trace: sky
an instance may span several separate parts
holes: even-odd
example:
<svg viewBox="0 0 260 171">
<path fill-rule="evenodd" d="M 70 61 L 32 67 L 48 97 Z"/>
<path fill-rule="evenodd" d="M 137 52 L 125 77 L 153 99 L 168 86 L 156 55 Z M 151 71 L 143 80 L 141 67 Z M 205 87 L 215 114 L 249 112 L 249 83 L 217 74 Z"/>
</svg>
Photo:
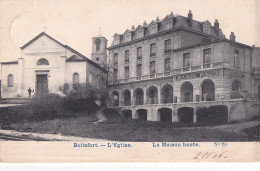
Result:
<svg viewBox="0 0 260 171">
<path fill-rule="evenodd" d="M 42 32 L 44 31 L 51 36 L 62 43 L 70 46 L 86 56 L 90 58 L 92 44 L 92 37 L 98 35 L 101 27 L 101 34 L 108 39 L 108 45 L 110 47 L 114 33 L 123 33 L 126 29 L 130 29 L 132 25 L 136 26 L 143 23 L 145 19 L 148 24 L 158 16 L 161 19 L 172 12 L 183 16 L 187 16 L 189 10 L 192 10 L 193 15 L 193 19 L 200 21 L 209 20 L 213 25 L 216 18 L 220 22 L 220 27 L 228 39 L 231 31 L 235 33 L 237 41 L 249 45 L 253 45 L 260 46 L 260 25 L 257 20 L 260 16 L 256 11 L 257 5 L 259 10 L 260 0 L 0 0 L 0 62 L 16 60 L 20 57 L 21 53 L 20 47 Z"/>
</svg>

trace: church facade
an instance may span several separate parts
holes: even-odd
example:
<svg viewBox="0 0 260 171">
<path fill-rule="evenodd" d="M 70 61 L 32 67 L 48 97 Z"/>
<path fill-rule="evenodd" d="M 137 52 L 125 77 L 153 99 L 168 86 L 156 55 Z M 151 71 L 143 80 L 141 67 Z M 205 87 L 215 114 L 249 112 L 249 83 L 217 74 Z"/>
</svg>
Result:
<svg viewBox="0 0 260 171">
<path fill-rule="evenodd" d="M 220 122 L 228 122 L 238 120 L 246 120 L 257 116 L 259 111 L 260 85 L 260 48 L 243 44 L 236 41 L 235 33 L 231 32 L 229 39 L 226 38 L 219 26 L 218 20 L 215 20 L 213 25 L 208 21 L 200 22 L 193 19 L 193 15 L 190 10 L 187 17 L 171 14 L 162 19 L 157 18 L 148 24 L 145 22 L 141 25 L 128 29 L 122 34 L 115 34 L 112 44 L 108 49 L 109 61 L 111 61 L 111 77 L 109 90 L 111 98 L 110 107 L 118 109 L 126 117 L 155 121 L 184 122 L 199 122 L 205 120 L 217 120 Z M 209 111 L 207 117 L 203 111 Z"/>
<path fill-rule="evenodd" d="M 21 57 L 14 61 L 1 63 L 2 67 L 1 75 L 2 79 L 1 92 L 3 98 L 28 97 L 28 89 L 30 88 L 32 92 L 32 95 L 43 95 L 49 93 L 59 93 L 59 87 L 67 83 L 71 84 L 88 82 L 88 83 L 97 85 L 100 84 L 98 76 L 107 72 L 101 65 L 99 65 L 67 45 L 61 43 L 44 32 L 43 32 L 21 47 Z M 101 36 L 93 37 L 93 42 L 98 39 L 92 54 L 95 58 L 101 61 L 106 61 L 106 39 Z"/>
</svg>

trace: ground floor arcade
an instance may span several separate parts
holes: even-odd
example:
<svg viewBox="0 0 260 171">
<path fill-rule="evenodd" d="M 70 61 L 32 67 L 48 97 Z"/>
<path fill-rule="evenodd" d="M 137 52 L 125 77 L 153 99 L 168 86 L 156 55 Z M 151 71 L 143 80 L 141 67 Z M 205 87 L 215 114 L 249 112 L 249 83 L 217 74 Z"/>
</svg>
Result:
<svg viewBox="0 0 260 171">
<path fill-rule="evenodd" d="M 173 104 L 155 104 L 131 106 L 122 106 L 113 109 L 117 109 L 122 116 L 126 118 L 145 120 L 152 121 L 175 122 L 186 122 L 184 123 L 201 122 L 199 123 L 206 122 L 223 123 L 235 121 L 243 121 L 252 119 L 258 116 L 259 108 L 259 101 L 245 101 L 241 99 L 233 99 L 235 100 L 223 101 L 200 102 L 196 102 Z"/>
</svg>

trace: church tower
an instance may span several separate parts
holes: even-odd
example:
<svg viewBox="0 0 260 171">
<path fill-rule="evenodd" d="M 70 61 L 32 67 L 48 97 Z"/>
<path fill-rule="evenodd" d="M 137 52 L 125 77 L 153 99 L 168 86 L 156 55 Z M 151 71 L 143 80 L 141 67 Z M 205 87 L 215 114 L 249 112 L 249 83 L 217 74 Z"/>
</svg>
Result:
<svg viewBox="0 0 260 171">
<path fill-rule="evenodd" d="M 107 46 L 107 39 L 100 34 L 100 35 L 97 36 L 92 38 L 92 50 L 91 57 L 92 61 L 93 61 L 101 65 L 102 66 L 106 65 L 107 59 L 107 50 L 106 52 Z"/>
</svg>

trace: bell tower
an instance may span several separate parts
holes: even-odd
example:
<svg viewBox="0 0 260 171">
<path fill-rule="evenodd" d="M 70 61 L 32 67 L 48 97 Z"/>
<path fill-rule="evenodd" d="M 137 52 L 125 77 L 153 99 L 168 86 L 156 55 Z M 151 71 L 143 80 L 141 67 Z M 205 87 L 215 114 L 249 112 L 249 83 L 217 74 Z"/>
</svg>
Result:
<svg viewBox="0 0 260 171">
<path fill-rule="evenodd" d="M 100 34 L 99 35 L 92 38 L 92 47 L 91 60 L 102 66 L 106 65 L 107 59 L 107 39 Z"/>
</svg>

